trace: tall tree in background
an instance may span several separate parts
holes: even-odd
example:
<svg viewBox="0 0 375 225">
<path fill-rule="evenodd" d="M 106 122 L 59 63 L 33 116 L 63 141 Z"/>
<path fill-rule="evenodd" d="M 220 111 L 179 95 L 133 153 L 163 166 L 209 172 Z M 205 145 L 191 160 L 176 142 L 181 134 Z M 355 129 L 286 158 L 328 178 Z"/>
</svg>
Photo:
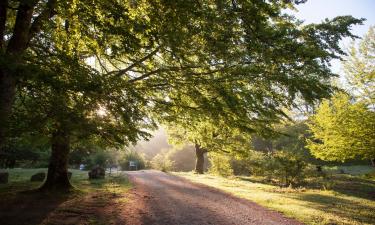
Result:
<svg viewBox="0 0 375 225">
<path fill-rule="evenodd" d="M 375 137 L 374 133 L 375 127 L 375 113 L 374 109 L 375 99 L 375 63 L 374 59 L 375 49 L 375 38 L 374 27 L 371 27 L 368 32 L 360 42 L 358 46 L 353 44 L 346 59 L 343 63 L 351 94 L 337 93 L 332 99 L 323 101 L 316 114 L 311 119 L 309 126 L 313 134 L 313 139 L 309 141 L 308 147 L 315 156 L 324 160 L 335 161 L 344 161 L 357 158 L 370 159 L 375 167 Z"/>
<path fill-rule="evenodd" d="M 343 64 L 348 82 L 352 89 L 351 92 L 357 99 L 358 101 L 362 101 L 366 104 L 373 109 L 375 109 L 375 26 L 372 26 L 364 36 L 357 47 L 354 42 L 349 50 L 349 54 L 344 63 Z"/>
<path fill-rule="evenodd" d="M 175 123 L 170 124 L 169 129 L 167 129 L 169 141 L 175 145 L 194 145 L 196 158 L 195 173 L 204 174 L 204 155 L 209 152 L 234 153 L 240 153 L 247 150 L 250 144 L 250 136 L 246 136 L 246 133 L 241 132 L 239 129 L 234 129 L 218 121 L 214 122 L 210 122 L 207 120 L 198 124 L 194 124 L 191 120 L 188 126 L 179 126 Z"/>
<path fill-rule="evenodd" d="M 144 131 L 155 126 L 155 120 L 164 123 L 172 121 L 185 124 L 194 120 L 190 130 L 205 121 L 221 124 L 245 132 L 267 130 L 271 121 L 278 121 L 286 116 L 282 109 L 292 107 L 295 97 L 300 97 L 309 102 L 317 100 L 330 94 L 332 90 L 329 80 L 334 75 L 329 69 L 329 61 L 343 53 L 337 43 L 344 37 L 354 37 L 350 32 L 350 27 L 363 21 L 349 16 L 338 17 L 319 24 L 301 25 L 300 21 L 283 13 L 283 9 L 294 6 L 286 1 L 161 1 L 116 1 L 112 0 L 24 1 L 8 0 L 0 3 L 2 44 L 0 90 L 0 146 L 3 143 L 9 115 L 17 92 L 15 121 L 34 125 L 51 138 L 52 153 L 46 187 L 69 187 L 67 176 L 67 161 L 72 136 L 86 138 L 93 134 L 114 143 L 134 142 L 148 134 Z"/>
<path fill-rule="evenodd" d="M 375 126 L 375 112 L 368 109 L 367 105 L 362 102 L 354 103 L 349 95 L 342 93 L 340 93 L 335 95 L 332 99 L 323 101 L 319 107 L 316 114 L 311 119 L 309 126 L 312 132 L 313 136 L 308 142 L 308 147 L 313 155 L 322 160 L 335 161 L 345 161 L 358 158 L 370 160 L 375 166 L 375 136 L 374 132 Z"/>
</svg>

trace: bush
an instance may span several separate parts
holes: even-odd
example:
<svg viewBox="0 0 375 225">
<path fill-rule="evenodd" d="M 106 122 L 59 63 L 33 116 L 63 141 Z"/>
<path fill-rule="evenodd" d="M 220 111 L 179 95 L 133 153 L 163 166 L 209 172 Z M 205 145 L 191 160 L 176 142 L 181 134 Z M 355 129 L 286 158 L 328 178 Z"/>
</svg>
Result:
<svg viewBox="0 0 375 225">
<path fill-rule="evenodd" d="M 151 165 L 153 169 L 155 169 L 160 170 L 164 172 L 171 171 L 173 168 L 173 161 L 169 160 L 165 153 L 166 152 L 164 152 L 157 154 L 151 161 Z"/>
<path fill-rule="evenodd" d="M 277 151 L 272 154 L 260 152 L 252 151 L 245 157 L 239 158 L 235 158 L 227 156 L 223 156 L 218 154 L 210 154 L 210 160 L 212 165 L 209 171 L 223 176 L 238 175 L 243 175 L 247 176 L 249 175 L 262 176 L 271 182 L 271 180 L 285 186 L 301 184 L 306 175 L 317 176 L 316 168 L 314 169 L 311 165 L 309 168 L 303 157 L 297 154 L 285 151 Z"/>
<path fill-rule="evenodd" d="M 213 153 L 209 153 L 209 161 L 210 159 L 211 166 L 209 169 L 209 173 L 211 173 L 219 175 L 226 177 L 228 176 L 232 176 L 234 173 L 233 174 L 233 169 L 231 165 L 231 157 L 226 155 L 221 154 L 211 152 Z"/>
<path fill-rule="evenodd" d="M 289 152 L 279 151 L 272 156 L 270 162 L 266 165 L 270 168 L 267 168 L 269 172 L 273 171 L 272 175 L 278 179 L 278 180 L 286 185 L 295 185 L 301 183 L 303 180 L 305 175 L 304 170 L 307 165 L 303 159 L 297 155 Z"/>
<path fill-rule="evenodd" d="M 111 167 L 117 164 L 117 158 L 118 152 L 115 150 L 101 150 L 90 155 L 89 159 L 88 157 L 86 168 L 89 169 L 90 169 L 98 165 L 99 166 L 105 168 L 111 166 Z"/>
<path fill-rule="evenodd" d="M 129 162 L 132 161 L 136 162 L 138 165 L 138 169 L 140 170 L 145 168 L 146 166 L 146 161 L 142 155 L 135 151 L 127 151 L 121 159 L 120 158 L 119 164 L 122 170 L 130 170 L 129 166 Z"/>
<path fill-rule="evenodd" d="M 183 171 L 185 172 L 194 170 L 195 166 L 195 162 L 196 160 L 194 147 L 192 146 L 187 145 L 180 149 L 172 149 L 168 150 L 165 154 L 166 159 L 170 161 L 171 162 L 173 166 L 172 170 L 175 171 Z"/>
<path fill-rule="evenodd" d="M 105 152 L 96 152 L 92 154 L 91 154 L 88 160 L 87 161 L 86 169 L 90 169 L 96 166 L 97 165 L 105 168 L 107 165 L 107 156 Z"/>
<path fill-rule="evenodd" d="M 262 176 L 266 174 L 266 168 L 265 166 L 269 159 L 268 160 L 267 154 L 261 152 L 254 151 L 250 152 L 249 152 L 247 156 L 245 157 L 234 159 L 231 160 L 231 164 L 235 175 L 244 175 L 246 176 L 251 175 Z"/>
</svg>

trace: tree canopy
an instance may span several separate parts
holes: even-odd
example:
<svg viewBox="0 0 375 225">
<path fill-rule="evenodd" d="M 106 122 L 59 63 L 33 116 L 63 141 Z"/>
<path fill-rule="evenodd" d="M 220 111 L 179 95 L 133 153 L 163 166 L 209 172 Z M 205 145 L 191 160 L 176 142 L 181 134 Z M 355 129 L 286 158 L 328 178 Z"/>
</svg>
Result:
<svg viewBox="0 0 375 225">
<path fill-rule="evenodd" d="M 347 80 L 351 88 L 351 92 L 358 100 L 363 101 L 370 107 L 374 108 L 375 106 L 375 53 L 375 26 L 372 26 L 364 36 L 357 46 L 353 43 L 349 50 L 349 55 L 345 59 L 343 64 Z"/>
<path fill-rule="evenodd" d="M 309 126 L 313 134 L 312 140 L 308 140 L 308 147 L 314 156 L 321 159 L 331 161 L 346 161 L 346 160 L 359 158 L 364 159 L 374 159 L 375 155 L 375 137 L 374 132 L 375 116 L 375 112 L 369 110 L 365 104 L 361 103 L 353 103 L 350 96 L 343 93 L 335 95 L 331 100 L 325 100 L 319 107 L 318 111 L 311 119 Z"/>
<path fill-rule="evenodd" d="M 349 87 L 350 94 L 342 93 L 336 93 L 332 99 L 323 101 L 317 111 L 316 115 L 312 116 L 309 126 L 312 132 L 313 137 L 308 146 L 315 156 L 324 160 L 335 161 L 344 161 L 358 158 L 375 160 L 375 138 L 374 134 L 375 124 L 374 99 L 375 65 L 373 56 L 375 48 L 375 42 L 374 29 L 372 26 L 357 47 L 354 43 L 349 50 L 349 54 L 343 63 Z"/>
<path fill-rule="evenodd" d="M 52 154 L 50 170 L 57 177 L 66 176 L 66 163 L 58 161 L 67 158 L 73 137 L 79 139 L 95 135 L 112 144 L 128 144 L 149 136 L 146 131 L 156 127 L 156 122 L 163 123 L 174 122 L 185 125 L 191 121 L 196 125 L 209 121 L 230 126 L 243 132 L 270 131 L 270 122 L 275 122 L 285 117 L 284 109 L 291 107 L 298 96 L 310 103 L 332 93 L 332 87 L 328 80 L 335 75 L 329 70 L 329 61 L 344 54 L 337 43 L 344 37 L 354 37 L 350 31 L 351 26 L 364 21 L 350 16 L 342 16 L 316 24 L 304 25 L 292 16 L 285 14 L 283 10 L 303 1 L 273 1 L 267 2 L 254 0 L 222 1 L 170 1 L 156 0 L 146 1 L 84 0 L 80 1 L 36 0 L 28 1 L 6 0 L 0 4 L 1 17 L 0 24 L 1 45 L 0 70 L 0 146 L 4 141 L 5 131 L 9 130 L 8 121 L 12 106 L 14 108 L 13 119 L 21 123 L 10 123 L 11 131 L 23 128 L 37 130 L 51 137 Z"/>
</svg>

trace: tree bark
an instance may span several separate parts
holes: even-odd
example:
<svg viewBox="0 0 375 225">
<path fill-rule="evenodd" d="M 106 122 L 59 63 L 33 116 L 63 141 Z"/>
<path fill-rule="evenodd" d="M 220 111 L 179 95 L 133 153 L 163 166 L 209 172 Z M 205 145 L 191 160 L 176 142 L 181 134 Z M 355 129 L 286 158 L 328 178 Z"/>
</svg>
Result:
<svg viewBox="0 0 375 225">
<path fill-rule="evenodd" d="M 375 158 L 374 158 L 372 159 L 371 160 L 372 166 L 375 167 Z"/>
<path fill-rule="evenodd" d="M 22 62 L 22 56 L 29 45 L 30 40 L 41 30 L 42 24 L 55 14 L 54 8 L 56 7 L 56 0 L 48 0 L 46 7 L 34 21 L 32 22 L 35 6 L 40 1 L 21 1 L 17 9 L 17 14 L 12 34 L 7 46 L 5 46 L 4 39 L 7 17 L 8 0 L 1 0 L 0 5 L 0 56 L 15 65 Z M 5 142 L 7 125 L 14 100 L 16 89 L 16 76 L 10 71 L 2 66 L 0 69 L 0 153 Z"/>
<path fill-rule="evenodd" d="M 16 86 L 16 82 L 13 76 L 10 75 L 5 69 L 1 68 L 0 69 L 0 151 L 1 153 L 1 149 L 4 145 L 6 136 L 6 131 L 8 126 L 9 118 L 11 111 L 15 95 Z"/>
<path fill-rule="evenodd" d="M 52 138 L 52 151 L 49 164 L 47 178 L 45 182 L 41 188 L 41 190 L 46 191 L 52 190 L 67 191 L 71 189 L 72 187 L 69 181 L 68 174 L 68 157 L 70 149 L 70 138 L 68 133 L 64 129 L 60 129 L 53 133 Z"/>
<path fill-rule="evenodd" d="M 5 34 L 7 15 L 8 4 L 8 0 L 3 0 L 1 1 L 0 2 L 0 53 L 2 53 L 4 52 L 5 42 L 4 38 Z"/>
<path fill-rule="evenodd" d="M 6 60 L 15 64 L 19 63 L 21 60 L 21 56 L 27 47 L 28 41 L 29 28 L 31 24 L 31 21 L 33 12 L 33 8 L 27 4 L 20 3 L 17 13 L 16 19 L 12 36 L 9 41 L 6 51 L 5 46 L 1 45 L 1 56 L 5 58 Z M 16 76 L 5 66 L 0 67 L 0 151 L 4 145 L 6 136 L 6 132 L 9 118 L 12 108 L 14 100 L 16 89 Z M 5 28 L 6 15 L 1 15 L 1 29 Z M 8 4 L 5 2 L 1 4 L 1 8 L 2 13 L 7 11 L 3 9 Z M 1 37 L 3 42 L 3 37 Z M 2 33 L 5 31 L 1 31 Z"/>
<path fill-rule="evenodd" d="M 204 153 L 208 152 L 198 144 L 196 142 L 195 146 L 196 160 L 195 172 L 199 174 L 203 174 L 204 172 Z"/>
</svg>

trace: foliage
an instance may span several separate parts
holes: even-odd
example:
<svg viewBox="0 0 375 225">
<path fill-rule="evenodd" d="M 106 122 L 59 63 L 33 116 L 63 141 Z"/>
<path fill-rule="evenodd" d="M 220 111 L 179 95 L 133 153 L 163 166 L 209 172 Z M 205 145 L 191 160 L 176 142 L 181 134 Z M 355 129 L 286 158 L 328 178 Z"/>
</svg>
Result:
<svg viewBox="0 0 375 225">
<path fill-rule="evenodd" d="M 236 153 L 241 154 L 249 143 L 250 137 L 245 132 L 241 132 L 239 129 L 233 128 L 226 124 L 207 120 L 205 122 L 201 122 L 196 124 L 191 123 L 191 127 L 184 127 L 177 124 L 170 124 L 167 130 L 168 134 L 169 141 L 176 146 L 181 146 L 188 145 L 197 144 L 203 149 L 207 152 L 225 152 L 227 153 L 232 152 Z"/>
<path fill-rule="evenodd" d="M 102 151 L 100 151 L 95 153 L 91 155 L 90 156 L 90 160 L 88 162 L 87 168 L 90 169 L 94 167 L 95 166 L 100 166 L 106 168 L 108 164 L 108 159 L 109 157 L 107 153 Z"/>
<path fill-rule="evenodd" d="M 173 148 L 167 151 L 165 155 L 166 159 L 172 162 L 173 166 L 172 170 L 175 171 L 183 171 L 187 172 L 188 171 L 192 171 L 194 168 L 195 162 L 195 158 L 194 147 L 190 145 L 187 145 L 181 148 Z"/>
<path fill-rule="evenodd" d="M 130 170 L 129 166 L 129 162 L 132 161 L 137 162 L 138 169 L 140 170 L 145 168 L 146 166 L 146 160 L 145 160 L 143 155 L 140 154 L 136 151 L 131 150 L 127 150 L 123 155 L 119 161 L 119 164 L 122 170 Z"/>
<path fill-rule="evenodd" d="M 323 101 L 316 113 L 311 119 L 309 126 L 314 136 L 308 141 L 308 148 L 311 150 L 312 154 L 321 159 L 333 161 L 344 161 L 355 158 L 370 159 L 375 159 L 375 138 L 374 134 L 375 112 L 368 109 L 366 105 L 362 102 L 353 103 L 349 95 L 342 93 L 338 93 L 330 100 Z"/>
<path fill-rule="evenodd" d="M 289 152 L 279 151 L 273 155 L 265 164 L 266 172 L 269 177 L 274 177 L 278 179 L 282 183 L 286 185 L 295 185 L 301 183 L 304 177 L 304 170 L 306 167 L 306 162 L 297 155 L 291 153 Z"/>
<path fill-rule="evenodd" d="M 165 172 L 173 170 L 173 161 L 172 161 L 166 157 L 166 152 L 164 151 L 160 153 L 153 157 L 151 161 L 151 165 L 153 169 L 161 170 L 161 171 Z"/>
<path fill-rule="evenodd" d="M 3 145 L 3 150 L 0 154 L 0 167 L 7 168 L 21 167 L 28 168 L 33 167 L 35 168 L 48 166 L 48 160 L 50 152 L 49 142 L 48 139 L 43 136 L 29 133 L 18 136 L 20 137 L 9 138 L 4 147 Z"/>
<path fill-rule="evenodd" d="M 14 105 L 13 121 L 10 125 L 12 134 L 34 130 L 54 140 L 80 140 L 94 136 L 104 140 L 108 146 L 128 145 L 150 136 L 146 131 L 156 128 L 156 121 L 161 123 L 176 122 L 187 128 L 200 127 L 203 120 L 223 127 L 223 140 L 236 129 L 243 133 L 256 132 L 260 133 L 270 129 L 270 124 L 285 118 L 284 110 L 291 107 L 296 97 L 300 97 L 309 102 L 328 96 L 333 89 L 328 80 L 335 75 L 328 68 L 330 59 L 339 58 L 343 52 L 337 43 L 344 37 L 356 37 L 350 33 L 350 27 L 363 21 L 349 16 L 342 16 L 316 24 L 302 25 L 301 21 L 284 13 L 286 8 L 293 8 L 293 4 L 301 1 L 195 1 L 121 1 L 109 0 L 55 1 L 10 1 L 0 4 L 0 8 L 6 12 L 0 32 L 1 36 L 0 72 L 11 79 L 6 82 L 0 79 L 0 145 L 2 145 L 2 135 L 10 104 Z M 64 138 L 52 138 L 58 134 Z M 62 153 L 56 149 L 57 155 Z"/>
<path fill-rule="evenodd" d="M 374 109 L 375 99 L 375 57 L 374 59 L 375 51 L 375 26 L 372 26 L 357 46 L 353 43 L 349 50 L 349 54 L 343 64 L 347 80 L 352 89 L 351 92 L 358 100 L 363 101 L 370 107 Z"/>
<path fill-rule="evenodd" d="M 352 96 L 342 93 L 338 93 L 329 100 L 325 100 L 319 107 L 316 114 L 312 117 L 309 126 L 314 136 L 309 141 L 308 147 L 315 156 L 324 160 L 335 161 L 345 161 L 358 158 L 375 160 L 375 137 L 374 133 L 375 119 L 374 102 L 375 84 L 375 64 L 373 56 L 375 52 L 375 41 L 374 27 L 371 27 L 368 32 L 357 46 L 353 43 L 351 47 L 344 63 L 345 72 L 352 92 Z"/>
<path fill-rule="evenodd" d="M 114 149 L 99 149 L 99 150 L 90 154 L 88 159 L 87 162 L 87 168 L 91 168 L 97 165 L 105 168 L 115 166 L 113 165 L 117 165 L 118 157 L 118 151 Z"/>
<path fill-rule="evenodd" d="M 230 163 L 232 168 L 233 168 L 234 175 L 247 175 L 264 176 L 266 175 L 266 171 L 265 166 L 267 163 L 267 155 L 261 152 L 255 151 L 249 151 L 247 155 L 246 156 L 234 157 L 232 158 Z"/>
<path fill-rule="evenodd" d="M 307 138 L 311 136 L 308 128 L 307 121 L 302 120 L 300 121 L 292 121 L 284 122 L 275 126 L 276 133 L 266 138 L 258 135 L 253 135 L 251 142 L 253 150 L 268 153 L 272 153 L 279 150 L 287 151 L 288 152 L 299 155 L 305 158 L 305 160 L 312 163 L 316 163 L 317 160 L 311 155 L 309 151 L 306 147 L 306 142 Z"/>
<path fill-rule="evenodd" d="M 228 176 L 232 176 L 233 174 L 233 170 L 231 167 L 230 161 L 230 157 L 226 155 L 222 154 L 214 153 L 210 153 L 208 157 L 210 162 L 210 166 L 209 171 L 210 173 L 215 174 L 226 177 Z"/>
</svg>

